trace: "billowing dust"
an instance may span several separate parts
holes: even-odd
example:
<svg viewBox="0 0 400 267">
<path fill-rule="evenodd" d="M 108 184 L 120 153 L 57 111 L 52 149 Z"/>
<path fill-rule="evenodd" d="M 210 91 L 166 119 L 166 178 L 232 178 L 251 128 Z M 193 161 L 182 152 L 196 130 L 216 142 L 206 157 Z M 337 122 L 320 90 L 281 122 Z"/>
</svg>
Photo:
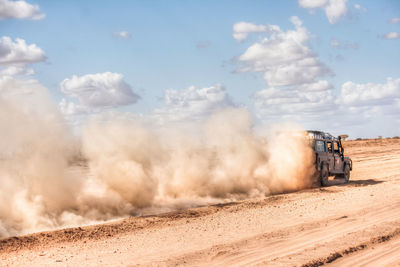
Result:
<svg viewBox="0 0 400 267">
<path fill-rule="evenodd" d="M 270 128 L 264 127 L 255 130 L 250 112 L 244 109 L 227 109 L 218 111 L 201 121 L 158 126 L 146 118 L 113 112 L 94 116 L 83 126 L 78 135 L 73 135 L 45 90 L 36 89 L 35 96 L 7 95 L 0 96 L 0 122 L 1 132 L 0 155 L 0 237 L 22 234 L 52 228 L 81 225 L 134 215 L 147 214 L 212 203 L 236 200 L 251 197 L 260 197 L 274 193 L 298 190 L 311 186 L 313 154 L 296 127 L 285 125 Z"/>
</svg>

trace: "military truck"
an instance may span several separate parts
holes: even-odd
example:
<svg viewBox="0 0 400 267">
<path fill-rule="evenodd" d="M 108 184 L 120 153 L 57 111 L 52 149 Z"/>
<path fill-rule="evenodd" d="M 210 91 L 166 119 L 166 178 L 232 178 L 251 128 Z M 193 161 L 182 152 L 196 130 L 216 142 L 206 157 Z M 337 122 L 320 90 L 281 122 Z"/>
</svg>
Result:
<svg viewBox="0 0 400 267">
<path fill-rule="evenodd" d="M 348 157 L 344 157 L 344 149 L 341 141 L 341 137 L 335 137 L 328 133 L 317 131 L 310 130 L 306 133 L 311 146 L 315 150 L 316 177 L 321 185 L 322 186 L 326 186 L 329 184 L 328 180 L 330 176 L 335 176 L 335 179 L 341 179 L 347 183 L 350 178 L 350 172 L 352 169 L 352 160 Z"/>
</svg>

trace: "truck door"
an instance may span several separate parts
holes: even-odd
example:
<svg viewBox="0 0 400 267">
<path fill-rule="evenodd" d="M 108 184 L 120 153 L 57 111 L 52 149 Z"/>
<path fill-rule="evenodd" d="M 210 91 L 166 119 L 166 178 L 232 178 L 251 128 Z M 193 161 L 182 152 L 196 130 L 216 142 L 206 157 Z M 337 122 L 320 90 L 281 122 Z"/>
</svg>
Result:
<svg viewBox="0 0 400 267">
<path fill-rule="evenodd" d="M 332 141 L 328 141 L 326 142 L 327 148 L 327 159 L 329 167 L 329 171 L 332 172 L 334 172 L 335 162 L 334 163 L 333 148 L 333 143 Z"/>
<path fill-rule="evenodd" d="M 334 172 L 339 173 L 341 173 L 343 170 L 343 159 L 340 152 L 339 148 L 339 144 L 336 140 L 334 143 L 333 141 L 333 145 L 334 151 L 333 149 L 334 161 Z"/>
<path fill-rule="evenodd" d="M 326 162 L 327 157 L 326 152 L 325 142 L 322 140 L 315 140 L 315 145 L 314 149 L 316 153 L 316 161 L 317 167 L 318 169 L 321 165 L 321 162 Z"/>
</svg>

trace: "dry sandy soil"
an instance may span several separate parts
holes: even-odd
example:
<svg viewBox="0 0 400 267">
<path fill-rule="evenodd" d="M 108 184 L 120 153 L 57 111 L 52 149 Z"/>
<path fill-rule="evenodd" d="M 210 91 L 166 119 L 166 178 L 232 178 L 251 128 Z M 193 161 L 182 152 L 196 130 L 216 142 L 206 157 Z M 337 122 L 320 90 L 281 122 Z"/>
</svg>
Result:
<svg viewBox="0 0 400 267">
<path fill-rule="evenodd" d="M 318 266 L 326 264 L 341 266 L 400 266 L 400 139 L 395 139 L 351 141 L 345 143 L 345 152 L 352 157 L 354 165 L 351 180 L 348 184 L 339 184 L 333 180 L 330 187 L 309 189 L 296 192 L 237 202 L 196 208 L 154 216 L 130 218 L 106 224 L 52 231 L 0 240 L 0 266 L 129 266 L 140 265 L 163 266 L 178 265 L 201 266 L 246 266 L 250 265 L 273 266 Z"/>
</svg>

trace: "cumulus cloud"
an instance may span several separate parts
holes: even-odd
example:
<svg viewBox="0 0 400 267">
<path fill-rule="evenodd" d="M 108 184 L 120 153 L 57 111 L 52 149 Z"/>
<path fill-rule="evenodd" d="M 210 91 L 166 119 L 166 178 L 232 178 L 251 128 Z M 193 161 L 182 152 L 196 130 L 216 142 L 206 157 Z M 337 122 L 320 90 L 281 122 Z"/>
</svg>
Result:
<svg viewBox="0 0 400 267">
<path fill-rule="evenodd" d="M 24 75 L 32 75 L 36 72 L 31 68 L 26 68 L 23 66 L 11 66 L 0 70 L 0 76 L 5 76 Z"/>
<path fill-rule="evenodd" d="M 185 90 L 178 90 L 170 89 L 165 91 L 164 98 L 164 107 L 159 109 L 154 109 L 152 116 L 156 118 L 159 122 L 168 121 L 181 121 L 189 118 L 192 119 L 196 119 L 201 118 L 209 114 L 218 109 L 234 106 L 225 88 L 220 83 L 213 86 L 197 89 L 193 85 Z"/>
<path fill-rule="evenodd" d="M 323 7 L 327 5 L 329 1 L 327 0 L 299 0 L 299 5 L 304 8 L 319 8 Z"/>
<path fill-rule="evenodd" d="M 391 18 L 389 21 L 389 23 L 394 24 L 400 23 L 400 17 L 393 17 L 395 18 Z"/>
<path fill-rule="evenodd" d="M 342 85 L 340 98 L 339 99 L 339 103 L 341 102 L 347 104 L 359 106 L 364 105 L 379 105 L 392 104 L 399 100 L 400 100 L 400 78 L 395 79 L 388 77 L 386 83 L 378 84 L 369 83 L 363 84 L 358 84 L 350 81 L 346 82 Z"/>
<path fill-rule="evenodd" d="M 66 115 L 67 116 L 84 114 L 90 112 L 90 109 L 85 106 L 76 103 L 71 101 L 69 101 L 65 98 L 62 98 L 62 99 L 59 104 L 59 108 L 62 114 Z"/>
<path fill-rule="evenodd" d="M 263 25 L 256 25 L 251 23 L 245 22 L 238 22 L 233 25 L 233 38 L 238 41 L 242 41 L 246 39 L 250 33 L 258 33 L 267 32 L 268 28 L 267 26 Z"/>
<path fill-rule="evenodd" d="M 330 46 L 335 48 L 342 49 L 357 49 L 359 48 L 358 43 L 354 42 L 353 43 L 349 42 L 347 42 L 341 41 L 335 38 L 332 38 L 330 41 Z"/>
<path fill-rule="evenodd" d="M 265 31 L 261 33 L 268 36 L 263 39 L 252 44 L 238 59 L 243 65 L 237 72 L 258 72 L 262 73 L 265 81 L 268 85 L 267 89 L 256 92 L 252 97 L 252 101 L 257 115 L 261 121 L 270 122 L 278 122 L 285 120 L 297 122 L 308 125 L 315 125 L 321 121 L 322 115 L 326 115 L 334 112 L 335 98 L 332 92 L 332 86 L 327 80 L 318 80 L 324 76 L 332 74 L 331 70 L 324 64 L 320 60 L 310 47 L 308 43 L 311 35 L 303 25 L 301 20 L 297 17 L 291 17 L 290 20 L 293 24 L 295 29 L 284 31 L 277 25 L 265 25 Z M 319 2 L 312 2 L 311 4 L 317 5 Z"/>
<path fill-rule="evenodd" d="M 398 114 L 400 113 L 400 78 L 395 79 L 388 77 L 385 83 L 375 84 L 377 83 L 356 83 L 351 81 L 345 82 L 342 86 L 340 96 L 336 99 L 336 104 L 339 108 L 339 113 L 346 114 L 343 123 L 346 121 L 351 125 L 356 123 L 361 124 L 363 128 L 368 127 L 368 124 L 374 125 L 369 131 L 382 135 L 382 129 L 384 129 L 391 124 L 392 130 L 385 129 L 394 133 L 393 126 L 397 124 L 400 128 L 400 122 Z M 360 132 L 361 136 L 364 132 Z"/>
<path fill-rule="evenodd" d="M 296 88 L 304 92 L 313 92 L 326 91 L 332 89 L 332 85 L 327 81 L 325 80 L 320 80 L 314 83 L 304 84 Z"/>
<path fill-rule="evenodd" d="M 313 9 L 320 8 L 324 9 L 324 10 L 329 22 L 332 24 L 337 23 L 341 18 L 347 14 L 348 10 L 347 6 L 346 5 L 347 0 L 299 0 L 298 2 L 301 7 L 313 10 Z"/>
<path fill-rule="evenodd" d="M 386 34 L 382 37 L 389 40 L 390 39 L 400 39 L 400 33 L 398 32 L 390 32 Z"/>
<path fill-rule="evenodd" d="M 135 103 L 139 100 L 140 96 L 134 93 L 130 85 L 123 80 L 123 75 L 118 73 L 104 72 L 106 73 L 91 74 L 80 76 L 73 75 L 71 78 L 64 79 L 60 84 L 61 91 L 67 96 L 71 98 L 77 98 L 80 103 L 68 103 L 67 100 L 63 99 L 60 104 L 61 110 L 67 114 L 75 113 L 77 112 L 95 110 L 108 107 L 116 107 Z"/>
<path fill-rule="evenodd" d="M 34 63 L 41 62 L 46 60 L 45 54 L 42 49 L 37 46 L 33 44 L 28 45 L 25 40 L 19 38 L 15 39 L 15 43 L 10 37 L 4 36 L 0 39 L 0 66 L 2 66 L 2 69 L 0 69 L 0 75 L 13 75 L 22 74 L 29 75 L 34 73 L 33 69 L 26 69 L 26 65 Z"/>
<path fill-rule="evenodd" d="M 45 14 L 41 12 L 39 6 L 37 5 L 32 5 L 24 1 L 16 1 L 4 0 L 0 0 L 0 20 L 9 18 L 24 19 L 39 20 L 44 18 Z"/>
<path fill-rule="evenodd" d="M 115 32 L 113 33 L 114 37 L 124 39 L 131 39 L 132 37 L 132 36 L 129 32 L 125 31 L 121 31 L 119 32 Z"/>
<path fill-rule="evenodd" d="M 45 54 L 39 47 L 34 44 L 28 45 L 24 39 L 16 38 L 15 43 L 10 37 L 4 36 L 0 39 L 0 64 L 2 65 L 25 64 L 34 63 L 46 60 Z"/>
<path fill-rule="evenodd" d="M 257 116 L 263 121 L 270 122 L 279 122 L 283 120 L 297 122 L 308 128 L 314 128 L 335 129 L 335 131 L 342 129 L 348 131 L 350 130 L 359 135 L 365 135 L 365 127 L 369 127 L 369 122 L 372 125 L 380 125 L 383 121 L 400 125 L 398 117 L 400 110 L 400 78 L 387 78 L 386 82 L 380 84 L 374 83 L 357 83 L 349 81 L 342 84 L 340 95 L 336 96 L 333 94 L 332 87 L 327 81 L 319 81 L 316 83 L 304 85 L 283 90 L 274 87 L 259 91 L 254 94 L 252 98 Z M 377 134 L 382 134 L 380 131 L 371 126 L 370 131 Z M 353 131 L 353 126 L 358 128 Z"/>
<path fill-rule="evenodd" d="M 282 90 L 273 87 L 256 92 L 252 97 L 253 102 L 258 116 L 263 120 L 270 121 L 279 121 L 283 119 L 292 121 L 305 123 L 317 119 L 321 119 L 321 115 L 325 115 L 334 110 L 334 97 L 332 94 L 331 85 L 326 81 L 318 81 L 317 83 L 307 84 L 297 88 L 293 88 Z"/>
<path fill-rule="evenodd" d="M 243 54 L 239 56 L 238 60 L 246 66 L 238 70 L 238 72 L 246 72 L 251 71 L 263 73 L 265 81 L 271 86 L 289 86 L 315 82 L 318 77 L 331 74 L 330 69 L 321 62 L 316 55 L 307 44 L 310 36 L 306 28 L 302 26 L 301 20 L 297 17 L 291 17 L 290 21 L 294 24 L 295 30 L 282 31 L 279 26 L 273 25 L 268 25 L 270 36 L 251 45 Z"/>
</svg>

